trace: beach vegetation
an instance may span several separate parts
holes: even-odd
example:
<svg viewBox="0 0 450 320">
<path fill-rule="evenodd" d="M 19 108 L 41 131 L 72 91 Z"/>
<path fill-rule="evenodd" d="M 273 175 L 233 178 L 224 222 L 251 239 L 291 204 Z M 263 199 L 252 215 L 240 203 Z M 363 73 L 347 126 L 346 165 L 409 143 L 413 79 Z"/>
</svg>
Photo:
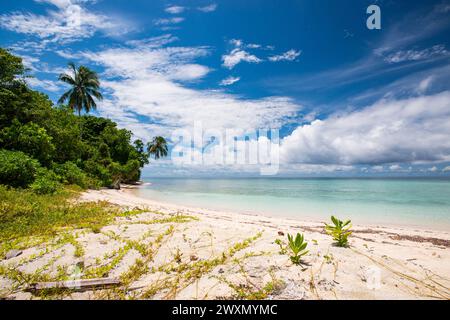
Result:
<svg viewBox="0 0 450 320">
<path fill-rule="evenodd" d="M 156 159 L 167 156 L 168 150 L 167 141 L 162 137 L 156 137 L 147 146 L 140 140 L 133 141 L 131 131 L 119 128 L 115 122 L 105 118 L 89 115 L 97 106 L 97 102 L 102 99 L 100 80 L 96 72 L 84 66 L 69 65 L 69 72 L 60 75 L 58 79 L 71 87 L 61 97 L 56 105 L 44 94 L 29 87 L 26 80 L 29 76 L 21 58 L 14 55 L 9 51 L 0 47 L 0 184 L 18 188 L 26 188 L 34 184 L 32 189 L 39 193 L 53 193 L 63 185 L 75 184 L 82 188 L 117 187 L 122 183 L 134 183 L 139 180 L 143 166 L 149 163 L 150 156 Z M 38 170 L 41 166 L 44 170 Z"/>
<path fill-rule="evenodd" d="M 13 187 L 26 187 L 34 181 L 38 168 L 40 168 L 40 165 L 38 161 L 28 156 L 23 152 L 17 151 L 0 150 L 0 184 L 9 185 Z"/>
<path fill-rule="evenodd" d="M 79 188 L 74 187 L 61 189 L 54 194 L 38 194 L 32 190 L 28 189 L 15 189 L 0 185 L 0 241 L 9 241 L 26 237 L 38 236 L 40 237 L 56 235 L 59 230 L 69 228 L 75 229 L 88 228 L 94 230 L 113 222 L 115 217 L 120 209 L 105 202 L 93 203 L 77 203 L 73 200 L 78 194 Z M 43 186 L 44 189 L 49 186 Z"/>
<path fill-rule="evenodd" d="M 304 235 L 299 233 L 295 236 L 295 238 L 290 234 L 287 235 L 288 239 L 288 245 L 291 252 L 290 260 L 296 265 L 300 265 L 302 257 L 306 255 L 310 251 L 306 250 L 307 244 L 307 243 L 304 239 Z"/>
<path fill-rule="evenodd" d="M 348 247 L 348 238 L 352 233 L 351 229 L 352 225 L 351 224 L 351 220 L 344 221 L 340 220 L 333 216 L 331 216 L 331 218 L 332 224 L 327 224 L 325 225 L 325 229 L 326 233 L 332 236 L 334 241 L 335 241 L 337 246 L 342 247 Z"/>
<path fill-rule="evenodd" d="M 280 256 L 281 255 L 287 254 L 287 247 L 285 243 L 280 239 L 277 239 L 273 242 L 278 245 L 280 249 L 279 252 Z"/>
<path fill-rule="evenodd" d="M 38 194 L 53 194 L 57 192 L 60 187 L 60 177 L 51 170 L 44 168 L 40 168 L 37 172 L 35 180 L 30 186 L 31 190 Z"/>
</svg>

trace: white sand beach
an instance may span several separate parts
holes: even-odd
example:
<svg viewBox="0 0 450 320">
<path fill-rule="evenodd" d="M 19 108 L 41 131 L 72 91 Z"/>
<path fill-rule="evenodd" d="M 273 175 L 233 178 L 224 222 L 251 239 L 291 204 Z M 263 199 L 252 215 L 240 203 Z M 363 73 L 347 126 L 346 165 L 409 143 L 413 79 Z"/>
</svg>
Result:
<svg viewBox="0 0 450 320">
<path fill-rule="evenodd" d="M 419 230 L 406 227 L 354 225 L 349 248 L 336 247 L 331 237 L 324 232 L 323 221 L 314 222 L 221 212 L 198 208 L 192 208 L 160 203 L 134 196 L 126 187 L 120 190 L 88 191 L 82 194 L 80 201 L 107 201 L 130 209 L 145 208 L 145 212 L 131 216 L 117 218 L 115 222 L 96 233 L 84 230 L 73 231 L 78 245 L 82 247 L 83 255 L 75 258 L 74 252 L 76 246 L 69 244 L 60 247 L 43 244 L 27 249 L 19 256 L 0 262 L 0 266 L 15 267 L 24 272 L 32 272 L 40 268 L 53 275 L 64 266 L 82 265 L 84 271 L 104 267 L 108 278 L 117 278 L 123 282 L 120 292 L 115 288 L 79 292 L 70 290 L 61 295 L 62 299 L 316 299 L 450 299 L 450 232 L 434 230 Z M 303 258 L 303 266 L 294 265 L 287 254 L 280 254 L 280 247 L 273 242 L 277 239 L 286 240 L 286 234 L 303 233 L 308 244 L 309 254 Z M 2 296 L 11 299 L 32 299 L 39 298 L 10 279 L 2 278 L 0 284 Z M 45 246 L 52 249 L 39 254 Z M 78 277 L 85 278 L 83 272 Z"/>
</svg>

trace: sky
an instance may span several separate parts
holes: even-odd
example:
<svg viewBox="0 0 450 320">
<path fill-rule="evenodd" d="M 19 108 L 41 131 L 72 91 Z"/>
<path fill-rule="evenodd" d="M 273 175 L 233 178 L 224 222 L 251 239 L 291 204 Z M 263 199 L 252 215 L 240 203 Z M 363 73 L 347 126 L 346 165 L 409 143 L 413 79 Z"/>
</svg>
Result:
<svg viewBox="0 0 450 320">
<path fill-rule="evenodd" d="M 204 131 L 234 132 L 238 141 L 255 141 L 259 146 L 270 140 L 261 135 L 251 136 L 258 130 L 278 130 L 279 176 L 450 176 L 450 1 L 348 0 L 344 1 L 270 0 L 177 1 L 113 0 L 2 0 L 0 11 L 0 45 L 22 57 L 32 77 L 27 80 L 30 86 L 47 94 L 55 103 L 67 87 L 58 80 L 58 74 L 66 72 L 69 61 L 88 66 L 99 74 L 105 99 L 99 103 L 95 115 L 111 118 L 121 127 L 133 131 L 134 137 L 148 141 L 158 134 L 170 141 L 170 151 L 185 147 L 187 143 L 175 139 L 181 130 L 195 133 L 200 123 Z M 249 176 L 261 174 L 259 165 L 218 163 L 180 164 L 169 158 L 150 163 L 143 171 L 146 176 Z M 367 9 L 370 4 L 378 5 L 381 12 L 381 30 L 371 30 L 366 27 Z M 206 148 L 211 139 L 192 149 L 193 154 L 203 151 L 214 152 L 221 146 L 216 140 L 212 148 Z"/>
</svg>

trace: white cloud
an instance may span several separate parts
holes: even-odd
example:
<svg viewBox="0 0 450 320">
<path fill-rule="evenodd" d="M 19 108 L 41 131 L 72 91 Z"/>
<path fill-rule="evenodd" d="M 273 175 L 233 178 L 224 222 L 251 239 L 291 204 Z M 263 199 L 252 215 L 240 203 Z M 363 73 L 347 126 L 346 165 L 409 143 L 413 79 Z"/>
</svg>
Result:
<svg viewBox="0 0 450 320">
<path fill-rule="evenodd" d="M 423 93 L 427 91 L 427 90 L 433 82 L 434 78 L 433 76 L 429 76 L 427 77 L 421 81 L 420 82 L 417 88 L 417 92 L 419 93 Z"/>
<path fill-rule="evenodd" d="M 388 168 L 392 171 L 398 171 L 402 169 L 402 167 L 400 165 L 396 164 L 394 165 L 392 165 Z"/>
<path fill-rule="evenodd" d="M 232 45 L 236 47 L 242 47 L 244 44 L 242 40 L 240 39 L 232 39 L 228 42 Z"/>
<path fill-rule="evenodd" d="M 102 85 L 109 93 L 98 109 L 101 115 L 113 119 L 121 126 L 133 131 L 137 137 L 147 139 L 156 134 L 170 137 L 174 129 L 192 127 L 195 121 L 201 121 L 205 129 L 215 129 L 219 130 L 234 129 L 243 132 L 260 128 L 278 128 L 297 114 L 300 106 L 287 97 L 270 97 L 259 99 L 247 99 L 215 90 L 197 90 L 186 87 L 178 81 L 191 80 L 199 80 L 209 71 L 207 67 L 194 63 L 194 60 L 209 54 L 209 47 L 180 47 L 152 48 L 145 45 L 127 47 L 112 48 L 97 52 L 86 51 L 78 54 L 78 58 L 87 59 L 105 68 L 104 74 L 106 79 L 102 81 Z"/>
<path fill-rule="evenodd" d="M 196 8 L 198 9 L 198 10 L 206 13 L 215 11 L 217 9 L 218 5 L 214 3 L 206 6 Z"/>
<path fill-rule="evenodd" d="M 231 39 L 228 43 L 234 47 L 230 52 L 222 56 L 223 66 L 230 69 L 234 68 L 238 64 L 242 62 L 255 63 L 260 63 L 264 61 L 264 60 L 249 52 L 248 53 L 247 49 L 274 50 L 274 46 L 263 46 L 260 44 L 254 43 L 246 44 L 243 40 L 239 39 Z M 273 62 L 284 61 L 294 61 L 301 55 L 301 51 L 292 49 L 286 52 L 281 54 L 268 57 L 268 60 Z"/>
<path fill-rule="evenodd" d="M 428 167 L 427 171 L 432 172 L 436 172 L 438 170 L 436 166 L 434 166 L 429 168 Z"/>
<path fill-rule="evenodd" d="M 435 45 L 433 47 L 421 50 L 401 50 L 391 54 L 387 56 L 384 60 L 389 63 L 398 63 L 408 61 L 415 61 L 429 59 L 433 57 L 447 55 L 448 51 L 446 50 L 444 45 Z"/>
<path fill-rule="evenodd" d="M 167 25 L 178 24 L 184 21 L 184 18 L 182 17 L 174 17 L 172 18 L 163 18 L 155 20 L 155 25 Z"/>
<path fill-rule="evenodd" d="M 235 48 L 228 54 L 222 56 L 223 66 L 229 69 L 233 68 L 238 64 L 242 62 L 254 63 L 258 63 L 262 62 L 262 60 L 254 55 L 247 52 L 247 51 L 239 49 L 240 48 Z"/>
<path fill-rule="evenodd" d="M 297 51 L 297 50 L 292 49 L 280 55 L 277 55 L 269 57 L 269 60 L 273 62 L 284 61 L 293 61 L 295 60 L 301 55 L 302 51 L 300 50 Z"/>
<path fill-rule="evenodd" d="M 382 172 L 384 171 L 384 167 L 380 165 L 375 165 L 377 166 L 373 166 L 371 167 L 372 171 L 378 172 Z"/>
<path fill-rule="evenodd" d="M 249 44 L 246 46 L 251 49 L 258 49 L 262 47 L 260 44 L 256 44 L 253 43 Z"/>
<path fill-rule="evenodd" d="M 63 88 L 57 82 L 49 80 L 42 80 L 32 77 L 34 78 L 27 78 L 26 81 L 30 86 L 37 89 L 41 89 L 52 92 L 58 92 Z"/>
<path fill-rule="evenodd" d="M 170 7 L 166 7 L 165 11 L 171 14 L 179 14 L 185 11 L 186 8 L 182 6 L 168 6 Z"/>
<path fill-rule="evenodd" d="M 187 81 L 192 80 L 196 80 L 202 78 L 211 71 L 208 67 L 196 64 L 184 64 L 182 65 L 178 65 L 168 69 L 167 75 L 168 79 L 177 80 Z"/>
<path fill-rule="evenodd" d="M 232 76 L 228 77 L 222 80 L 220 83 L 221 86 L 228 86 L 233 84 L 239 81 L 240 81 L 241 78 L 239 77 L 235 77 Z"/>
<path fill-rule="evenodd" d="M 446 161 L 450 160 L 450 97 L 450 91 L 445 91 L 439 94 L 392 101 L 382 100 L 375 104 L 362 110 L 329 117 L 324 120 L 315 120 L 310 124 L 301 126 L 294 130 L 292 134 L 283 139 L 281 147 L 281 157 L 285 162 L 294 163 L 339 164 L 381 164 L 390 163 Z"/>
<path fill-rule="evenodd" d="M 145 46 L 153 48 L 157 48 L 163 46 L 164 46 L 173 42 L 178 41 L 178 38 L 170 34 L 165 34 L 160 36 L 147 38 L 146 39 L 134 40 L 127 41 L 126 44 L 133 46 Z"/>
<path fill-rule="evenodd" d="M 444 167 L 442 171 L 445 172 L 450 172 L 450 166 L 446 166 L 445 169 Z"/>
<path fill-rule="evenodd" d="M 67 43 L 76 41 L 93 36 L 97 31 L 101 31 L 109 35 L 115 35 L 127 33 L 131 29 L 128 25 L 121 21 L 117 18 L 113 18 L 91 12 L 81 5 L 90 1 L 70 0 L 37 0 L 37 2 L 51 4 L 55 6 L 58 10 L 48 10 L 46 15 L 39 15 L 32 13 L 13 12 L 13 13 L 0 15 L 0 26 L 14 32 L 30 35 L 53 42 Z"/>
</svg>

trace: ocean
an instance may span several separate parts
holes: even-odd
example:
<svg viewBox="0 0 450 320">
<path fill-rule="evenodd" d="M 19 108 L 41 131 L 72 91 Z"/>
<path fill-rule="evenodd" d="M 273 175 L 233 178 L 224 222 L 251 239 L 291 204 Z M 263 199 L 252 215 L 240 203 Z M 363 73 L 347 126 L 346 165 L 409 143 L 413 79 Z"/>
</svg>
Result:
<svg viewBox="0 0 450 320">
<path fill-rule="evenodd" d="M 143 181 L 151 183 L 133 191 L 139 196 L 162 202 L 173 203 L 187 206 L 279 217 L 318 221 L 327 221 L 332 214 L 342 219 L 352 219 L 354 224 L 399 225 L 436 228 L 450 231 L 450 180 L 446 179 L 412 178 L 358 179 L 342 178 L 278 178 L 214 179 L 164 178 L 148 178 Z"/>
</svg>

